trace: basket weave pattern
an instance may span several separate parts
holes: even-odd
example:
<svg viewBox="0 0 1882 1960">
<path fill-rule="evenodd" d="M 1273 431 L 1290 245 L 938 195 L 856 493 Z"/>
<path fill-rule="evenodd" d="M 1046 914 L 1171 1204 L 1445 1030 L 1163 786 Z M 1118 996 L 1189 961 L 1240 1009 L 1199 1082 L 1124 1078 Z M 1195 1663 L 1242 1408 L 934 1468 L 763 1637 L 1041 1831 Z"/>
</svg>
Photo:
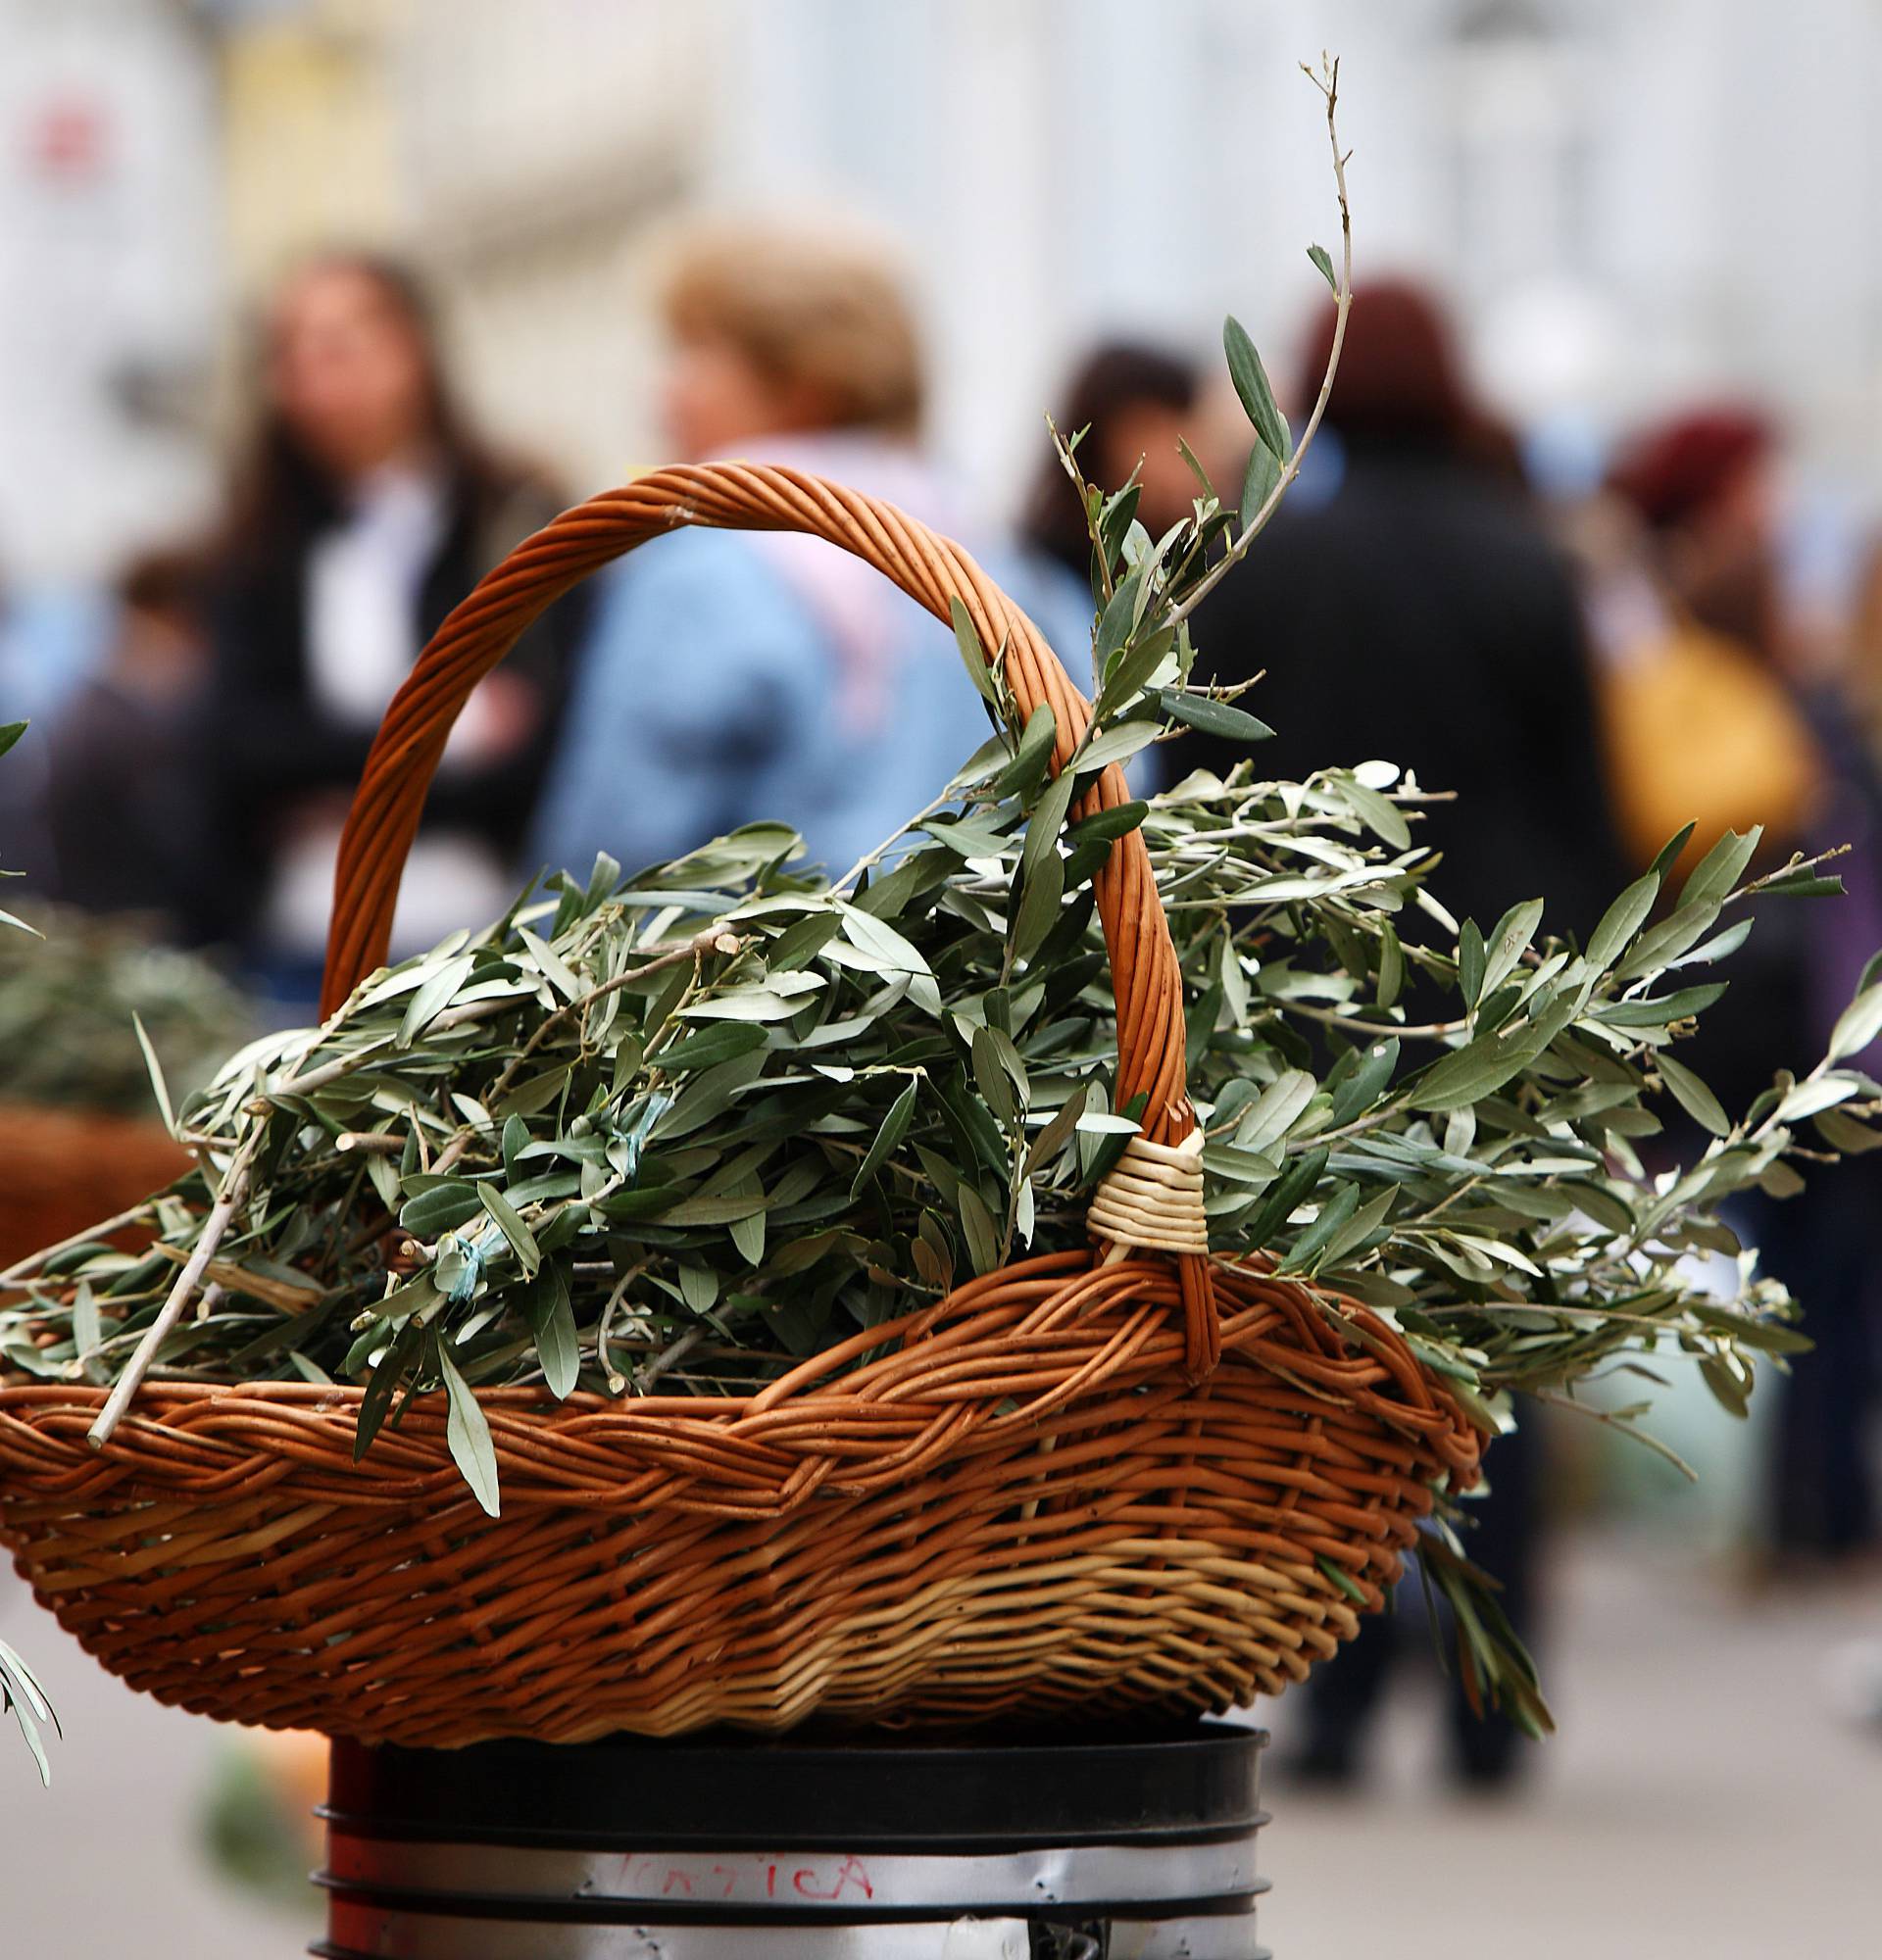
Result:
<svg viewBox="0 0 1882 1960">
<path fill-rule="evenodd" d="M 1299 1679 L 1379 1605 L 1440 1475 L 1472 1482 L 1480 1440 L 1463 1412 L 1390 1328 L 1357 1305 L 1345 1308 L 1350 1341 L 1300 1285 L 1198 1252 L 1126 1254 L 1104 1246 L 1021 1261 L 965 1284 L 939 1304 L 813 1358 L 752 1398 L 553 1399 L 531 1389 L 483 1392 L 504 1493 L 501 1518 L 482 1515 L 449 1456 L 441 1396 L 423 1398 L 353 1463 L 360 1390 L 273 1384 L 223 1388 L 152 1380 L 101 1453 L 84 1443 L 105 1392 L 62 1384 L 0 1388 L 0 1530 L 40 1597 L 106 1667 L 165 1700 L 219 1717 L 422 1746 L 507 1735 L 574 1741 L 620 1730 L 669 1735 L 718 1721 L 779 1729 L 811 1715 L 969 1721 L 1015 1711 L 1093 1716 L 1148 1706 L 1215 1710 Z M 382 959 L 401 867 L 448 731 L 465 699 L 543 606 L 609 559 L 678 523 L 807 530 L 855 551 L 943 618 L 958 593 L 1025 712 L 1052 704 L 1062 766 L 1087 724 L 1088 709 L 1038 633 L 963 552 L 889 507 L 788 470 L 709 466 L 661 472 L 572 511 L 520 547 L 449 618 L 388 711 L 342 844 L 324 1004 L 331 1009 Z M 1118 1004 L 1117 1104 L 1144 1094 L 1147 1141 L 1171 1148 L 1190 1136 L 1180 974 L 1141 837 L 1119 839 L 1096 883 Z M 1084 814 L 1126 798 L 1114 767 L 1083 798 Z"/>
</svg>

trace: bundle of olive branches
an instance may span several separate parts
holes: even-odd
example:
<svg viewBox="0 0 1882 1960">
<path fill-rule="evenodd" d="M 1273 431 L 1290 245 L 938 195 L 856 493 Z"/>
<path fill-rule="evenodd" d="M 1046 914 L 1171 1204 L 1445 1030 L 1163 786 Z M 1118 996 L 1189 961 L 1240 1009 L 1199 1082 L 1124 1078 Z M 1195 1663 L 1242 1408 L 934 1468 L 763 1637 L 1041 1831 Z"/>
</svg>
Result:
<svg viewBox="0 0 1882 1960">
<path fill-rule="evenodd" d="M 368 981 L 326 1025 L 254 1043 L 176 1114 L 198 1166 L 145 1209 L 156 1236 L 141 1251 L 87 1239 L 35 1260 L 0 1315 L 0 1356 L 24 1374 L 113 1383 L 175 1298 L 180 1267 L 204 1290 L 166 1323 L 152 1370 L 167 1379 L 344 1381 L 367 1386 L 361 1447 L 401 1396 L 442 1386 L 464 1401 L 464 1468 L 493 1506 L 497 1494 L 471 1388 L 541 1381 L 551 1393 L 739 1392 L 1016 1255 L 1080 1243 L 1087 1200 L 1141 1113 L 1114 1105 L 1114 1011 L 1088 878 L 1120 826 L 1142 827 L 1183 964 L 1213 1250 L 1266 1252 L 1328 1298 L 1359 1298 L 1387 1313 L 1493 1430 L 1510 1390 L 1563 1396 L 1616 1352 L 1671 1343 L 1693 1354 L 1720 1399 L 1741 1409 L 1757 1355 L 1798 1346 L 1782 1287 L 1757 1276 L 1718 1208 L 1747 1186 L 1789 1189 L 1795 1147 L 1867 1148 L 1879 1089 L 1848 1061 L 1882 1026 L 1882 984 L 1859 996 L 1822 1061 L 1732 1121 L 1673 1050 L 1722 985 L 1700 975 L 1744 938 L 1747 898 L 1818 882 L 1807 866 L 1741 883 L 1757 835 L 1723 837 L 1674 890 L 1658 868 L 1621 895 L 1585 945 L 1545 935 L 1539 899 L 1482 928 L 1453 921 L 1423 884 L 1418 787 L 1382 764 L 1288 784 L 1196 775 L 1164 795 L 1062 831 L 1065 796 L 1010 731 L 958 778 L 955 799 L 846 886 L 805 875 L 789 832 L 755 826 L 623 885 L 612 862 Z M 1666 1097 L 1713 1133 L 1698 1161 L 1648 1176 L 1637 1152 Z M 1744 1285 L 1726 1301 L 1689 1254 L 1737 1258 Z M 1043 914 L 1025 897 L 1048 854 L 1066 889 Z"/>
</svg>

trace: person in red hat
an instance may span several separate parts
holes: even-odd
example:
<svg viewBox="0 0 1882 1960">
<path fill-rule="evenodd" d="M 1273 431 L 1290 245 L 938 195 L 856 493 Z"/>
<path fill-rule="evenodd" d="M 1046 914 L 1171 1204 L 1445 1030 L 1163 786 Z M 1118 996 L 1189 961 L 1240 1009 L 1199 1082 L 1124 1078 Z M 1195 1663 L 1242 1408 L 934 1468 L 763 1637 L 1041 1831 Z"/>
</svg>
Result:
<svg viewBox="0 0 1882 1960">
<path fill-rule="evenodd" d="M 1811 676 L 1784 609 L 1780 561 L 1777 429 L 1757 408 L 1724 401 L 1691 408 L 1648 428 L 1621 452 L 1609 487 L 1638 521 L 1641 562 L 1657 588 L 1662 622 L 1608 649 L 1607 718 L 1610 764 L 1638 856 L 1678 822 L 1699 819 L 1693 855 L 1724 826 L 1763 828 L 1762 862 L 1845 843 L 1857 847 L 1837 867 L 1847 893 L 1826 905 L 1762 904 L 1731 988 L 1693 1044 L 1693 1061 L 1729 1109 L 1743 1108 L 1782 1059 L 1820 1053 L 1841 1001 L 1862 980 L 1882 933 L 1882 885 L 1875 855 L 1882 828 L 1882 788 L 1843 691 Z M 1825 1165 L 1805 1194 L 1779 1204 L 1753 1193 L 1741 1230 L 1803 1302 L 1814 1350 L 1796 1359 L 1779 1401 L 1763 1533 L 1767 1549 L 1783 1559 L 1841 1559 L 1873 1545 L 1882 1514 L 1867 1440 L 1882 1394 L 1882 1287 L 1871 1252 L 1872 1158 Z M 1875 1056 L 1852 1058 L 1873 1071 Z"/>
<path fill-rule="evenodd" d="M 1690 410 L 1652 427 L 1625 450 L 1610 480 L 1613 490 L 1634 508 L 1646 527 L 1674 599 L 1700 625 L 1733 639 L 1770 663 L 1782 664 L 1786 654 L 1776 567 L 1775 430 L 1766 417 L 1754 409 L 1722 402 Z"/>
</svg>

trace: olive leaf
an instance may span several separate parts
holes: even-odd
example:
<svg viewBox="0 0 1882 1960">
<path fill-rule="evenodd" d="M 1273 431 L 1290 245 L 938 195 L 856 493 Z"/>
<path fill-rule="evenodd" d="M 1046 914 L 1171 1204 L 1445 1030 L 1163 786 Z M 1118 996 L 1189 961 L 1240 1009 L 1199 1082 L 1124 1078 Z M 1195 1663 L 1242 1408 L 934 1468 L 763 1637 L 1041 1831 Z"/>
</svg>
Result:
<svg viewBox="0 0 1882 1960">
<path fill-rule="evenodd" d="M 1231 381 L 1262 445 L 1277 463 L 1284 463 L 1291 451 L 1292 441 L 1286 422 L 1275 402 L 1264 368 L 1250 337 L 1232 315 L 1224 320 L 1223 341 Z"/>
<path fill-rule="evenodd" d="M 452 1456 L 480 1506 L 492 1517 L 500 1515 L 497 1462 L 488 1424 L 480 1403 L 451 1361 L 449 1354 L 440 1348 L 437 1356 L 440 1373 L 448 1396 L 447 1440 Z"/>
</svg>

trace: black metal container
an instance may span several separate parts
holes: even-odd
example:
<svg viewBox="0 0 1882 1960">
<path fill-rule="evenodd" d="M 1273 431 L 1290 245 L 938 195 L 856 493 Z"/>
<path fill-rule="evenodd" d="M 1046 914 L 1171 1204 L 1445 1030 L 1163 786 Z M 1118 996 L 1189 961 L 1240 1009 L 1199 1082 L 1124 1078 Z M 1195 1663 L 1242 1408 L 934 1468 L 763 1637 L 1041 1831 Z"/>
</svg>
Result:
<svg viewBox="0 0 1882 1960">
<path fill-rule="evenodd" d="M 716 1740 L 664 1743 L 619 1739 L 574 1748 L 509 1742 L 437 1752 L 335 1742 L 327 1810 L 329 1932 L 315 1952 L 331 1960 L 1255 1960 L 1261 1731 L 1206 1722 L 1151 1736 L 974 1746 L 867 1738 L 834 1744 Z"/>
</svg>

